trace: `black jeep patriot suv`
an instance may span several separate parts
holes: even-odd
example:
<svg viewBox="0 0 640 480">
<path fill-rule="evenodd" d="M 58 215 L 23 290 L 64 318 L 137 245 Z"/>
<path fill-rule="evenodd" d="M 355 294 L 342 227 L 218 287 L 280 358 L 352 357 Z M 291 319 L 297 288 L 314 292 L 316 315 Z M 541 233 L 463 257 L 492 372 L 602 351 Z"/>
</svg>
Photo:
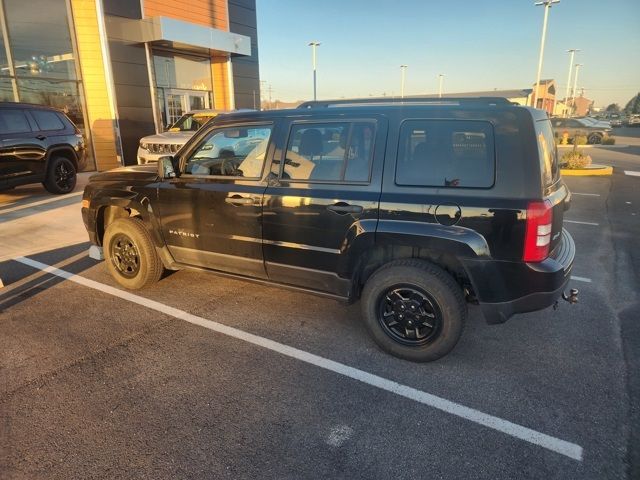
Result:
<svg viewBox="0 0 640 480">
<path fill-rule="evenodd" d="M 0 190 L 12 188 L 16 186 L 39 182 L 51 193 L 62 194 L 71 192 L 76 184 L 76 173 L 86 167 L 86 149 L 83 137 L 77 128 L 62 111 L 50 107 L 22 103 L 0 102 Z"/>
<path fill-rule="evenodd" d="M 400 103 L 361 100 L 306 103 L 295 109 L 220 115 L 203 127 L 174 157 L 162 157 L 157 165 L 122 168 L 93 176 L 84 193 L 82 215 L 92 243 L 92 258 L 106 258 L 107 269 L 123 287 L 136 290 L 159 280 L 164 269 L 198 268 L 350 301 L 361 298 L 363 320 L 374 340 L 387 352 L 413 361 L 430 361 L 449 353 L 460 337 L 467 312 L 466 302 L 478 302 L 488 323 L 502 323 L 514 314 L 546 308 L 555 303 L 568 283 L 575 252 L 573 239 L 563 228 L 563 215 L 571 195 L 559 175 L 552 127 L 545 111 L 514 105 L 499 97 L 469 99 L 425 100 Z"/>
</svg>

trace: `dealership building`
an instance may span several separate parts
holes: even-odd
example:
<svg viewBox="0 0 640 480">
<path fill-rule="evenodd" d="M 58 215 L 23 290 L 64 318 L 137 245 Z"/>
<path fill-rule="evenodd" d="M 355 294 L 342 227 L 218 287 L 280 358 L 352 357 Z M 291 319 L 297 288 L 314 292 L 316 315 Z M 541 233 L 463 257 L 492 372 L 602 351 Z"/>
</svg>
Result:
<svg viewBox="0 0 640 480">
<path fill-rule="evenodd" d="M 136 163 L 136 151 L 140 137 L 161 131 L 187 111 L 207 108 L 226 109 L 259 107 L 260 101 L 255 0 L 0 0 L 0 101 L 15 101 L 49 105 L 63 109 L 82 131 L 89 142 L 92 167 L 101 170 Z"/>
</svg>

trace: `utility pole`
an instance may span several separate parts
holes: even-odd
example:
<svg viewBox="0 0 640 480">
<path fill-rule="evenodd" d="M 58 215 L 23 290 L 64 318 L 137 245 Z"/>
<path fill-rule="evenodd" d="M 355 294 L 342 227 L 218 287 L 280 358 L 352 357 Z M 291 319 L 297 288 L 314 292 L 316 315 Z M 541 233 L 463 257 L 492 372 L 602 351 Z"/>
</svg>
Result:
<svg viewBox="0 0 640 480">
<path fill-rule="evenodd" d="M 537 97 L 541 76 L 542 67 L 543 63 L 544 49 L 546 37 L 547 24 L 549 11 L 552 5 L 552 4 L 559 3 L 560 0 L 545 0 L 534 3 L 536 7 L 537 6 L 544 5 L 544 14 L 543 27 L 540 48 L 539 59 L 535 85 L 534 94 L 532 97 L 532 106 L 536 108 L 537 101 Z M 543 97 L 543 109 L 544 107 L 544 95 Z"/>
<path fill-rule="evenodd" d="M 312 47 L 312 55 L 313 77 L 313 100 L 316 101 L 317 99 L 317 84 L 316 61 L 316 48 L 322 44 L 316 41 L 312 41 L 307 45 Z"/>
<path fill-rule="evenodd" d="M 402 64 L 404 65 L 400 65 L 401 73 L 401 96 L 402 100 L 404 98 L 405 80 L 405 74 L 406 68 L 409 66 Z"/>
<path fill-rule="evenodd" d="M 272 86 L 270 83 L 268 89 L 269 106 L 269 110 L 273 109 L 272 108 Z"/>
<path fill-rule="evenodd" d="M 439 98 L 443 97 L 442 96 L 443 88 L 443 80 L 444 74 L 440 73 L 442 74 L 439 74 Z"/>
<path fill-rule="evenodd" d="M 575 97 L 577 86 L 578 76 L 580 67 L 584 65 L 581 64 L 575 64 L 575 72 L 574 83 L 572 93 L 572 100 L 571 105 L 572 103 L 572 109 L 575 110 Z"/>
<path fill-rule="evenodd" d="M 263 109 L 262 107 L 263 101 L 266 101 L 266 94 L 267 86 L 266 88 L 267 82 L 266 80 L 260 80 L 260 97 L 261 103 L 260 107 L 261 111 Z"/>
<path fill-rule="evenodd" d="M 566 105 L 565 116 L 566 118 L 568 115 L 568 105 L 571 82 L 572 71 L 575 53 L 581 50 L 578 49 L 571 49 L 566 51 L 570 54 L 570 59 L 569 72 L 568 76 L 567 81 L 566 91 L 564 99 Z"/>
</svg>

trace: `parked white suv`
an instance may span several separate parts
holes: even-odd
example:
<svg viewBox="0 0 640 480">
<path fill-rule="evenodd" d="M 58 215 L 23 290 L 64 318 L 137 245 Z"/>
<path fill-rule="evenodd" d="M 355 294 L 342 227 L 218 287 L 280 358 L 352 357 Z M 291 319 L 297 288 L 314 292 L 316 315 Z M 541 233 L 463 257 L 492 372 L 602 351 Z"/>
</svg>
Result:
<svg viewBox="0 0 640 480">
<path fill-rule="evenodd" d="M 628 121 L 628 126 L 640 126 L 640 114 L 633 114 L 629 116 Z"/>
<path fill-rule="evenodd" d="M 211 119 L 224 112 L 217 110 L 197 110 L 186 113 L 181 117 L 165 132 L 144 137 L 140 141 L 137 156 L 137 160 L 138 164 L 156 163 L 159 157 L 175 154 L 187 141 L 201 127 Z"/>
</svg>

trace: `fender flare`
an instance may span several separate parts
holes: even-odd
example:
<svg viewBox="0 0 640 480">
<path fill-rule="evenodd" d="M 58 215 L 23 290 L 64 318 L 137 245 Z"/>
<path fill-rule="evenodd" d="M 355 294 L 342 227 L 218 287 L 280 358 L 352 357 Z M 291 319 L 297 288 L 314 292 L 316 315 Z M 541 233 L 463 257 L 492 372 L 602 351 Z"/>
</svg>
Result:
<svg viewBox="0 0 640 480">
<path fill-rule="evenodd" d="M 46 155 L 45 166 L 45 175 L 48 171 L 50 162 L 55 153 L 62 151 L 71 152 L 76 170 L 79 168 L 78 156 L 74 149 L 70 145 L 60 144 L 59 145 L 55 145 L 48 148 Z"/>
</svg>

